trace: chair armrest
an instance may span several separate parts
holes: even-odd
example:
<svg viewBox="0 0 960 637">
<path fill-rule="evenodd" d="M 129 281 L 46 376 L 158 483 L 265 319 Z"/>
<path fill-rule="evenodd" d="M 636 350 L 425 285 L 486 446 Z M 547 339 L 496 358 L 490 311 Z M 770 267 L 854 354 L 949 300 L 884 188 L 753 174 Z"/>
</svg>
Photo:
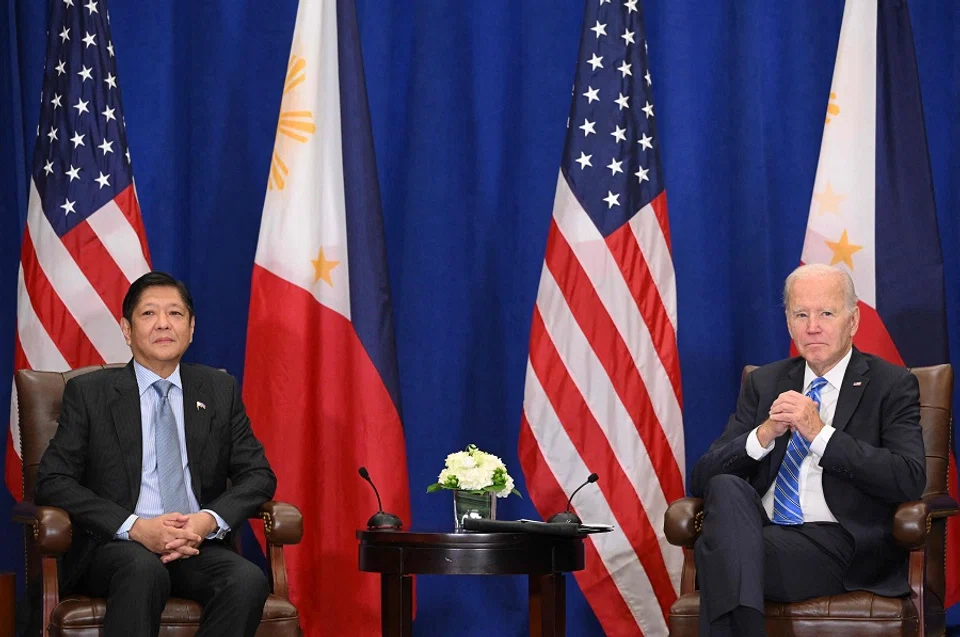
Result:
<svg viewBox="0 0 960 637">
<path fill-rule="evenodd" d="M 940 494 L 926 496 L 920 500 L 907 502 L 900 505 L 894 515 L 893 530 L 894 538 L 901 547 L 908 550 L 917 550 L 924 546 L 933 519 L 952 516 L 958 513 L 958 504 L 948 495 Z"/>
<path fill-rule="evenodd" d="M 25 500 L 14 505 L 12 512 L 12 517 L 15 522 L 31 526 L 33 531 L 33 539 L 37 548 L 41 555 L 56 556 L 66 553 L 70 547 L 72 538 L 72 525 L 68 514 L 62 509 L 50 506 L 37 506 L 31 501 Z"/>
<path fill-rule="evenodd" d="M 693 548 L 695 542 L 701 531 L 703 514 L 703 500 L 699 498 L 687 497 L 675 501 L 670 504 L 665 514 L 664 527 L 664 532 L 667 539 L 672 545 L 689 548 Z"/>
<path fill-rule="evenodd" d="M 260 516 L 264 522 L 265 536 L 268 544 L 281 545 L 297 544 L 301 541 L 303 532 L 301 512 L 294 506 L 287 503 L 275 501 L 268 501 L 261 507 Z"/>
</svg>

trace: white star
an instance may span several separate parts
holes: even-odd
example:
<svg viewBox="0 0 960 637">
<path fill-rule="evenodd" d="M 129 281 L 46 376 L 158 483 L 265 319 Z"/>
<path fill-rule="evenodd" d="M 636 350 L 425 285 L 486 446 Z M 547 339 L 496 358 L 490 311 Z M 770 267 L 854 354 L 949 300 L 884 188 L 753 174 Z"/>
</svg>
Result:
<svg viewBox="0 0 960 637">
<path fill-rule="evenodd" d="M 650 169 L 644 169 L 643 167 L 639 167 L 637 172 L 633 174 L 638 177 L 638 183 L 642 183 L 644 181 L 650 181 L 647 175 Z"/>
<path fill-rule="evenodd" d="M 652 142 L 651 144 L 653 138 L 648 136 L 644 133 L 638 142 L 642 147 L 644 149 L 652 150 Z"/>
<path fill-rule="evenodd" d="M 84 140 L 84 135 L 80 135 L 79 133 L 75 133 L 74 137 L 70 140 L 74 145 L 75 150 L 78 146 L 83 145 L 85 146 Z"/>
<path fill-rule="evenodd" d="M 98 177 L 93 180 L 100 184 L 100 190 L 105 186 L 109 186 L 109 175 L 105 175 L 101 172 Z"/>
<path fill-rule="evenodd" d="M 628 9 L 628 13 L 637 11 L 636 5 L 638 0 L 627 0 L 623 5 Z"/>
<path fill-rule="evenodd" d="M 91 74 L 92 68 L 87 68 L 86 66 L 82 66 L 82 70 L 76 74 L 82 77 L 82 82 L 93 78 Z"/>
<path fill-rule="evenodd" d="M 621 111 L 623 108 L 629 108 L 628 99 L 629 101 L 629 96 L 625 96 L 621 94 L 618 94 L 619 96 L 617 100 L 613 100 L 619 105 Z"/>
<path fill-rule="evenodd" d="M 58 139 L 57 133 L 58 131 L 59 130 L 51 126 L 49 133 L 47 135 L 51 143 L 56 140 Z"/>
<path fill-rule="evenodd" d="M 590 133 L 596 134 L 595 127 L 595 122 L 591 122 L 585 119 L 583 125 L 578 128 L 584 131 L 586 138 Z"/>
<path fill-rule="evenodd" d="M 612 1 L 610 0 L 600 0 L 600 6 L 604 5 L 603 4 L 609 3 Z"/>
<path fill-rule="evenodd" d="M 66 27 L 64 27 L 63 31 L 59 34 L 60 39 L 61 37 L 62 43 L 70 39 L 69 32 L 70 34 L 70 29 Z"/>
<path fill-rule="evenodd" d="M 652 81 L 651 76 L 649 70 L 648 70 L 644 76 L 645 79 L 648 86 L 652 85 Z"/>
<path fill-rule="evenodd" d="M 75 202 L 73 202 L 66 198 L 64 205 L 60 206 L 65 212 L 65 214 L 73 213 L 77 212 L 74 209 Z"/>
<path fill-rule="evenodd" d="M 85 44 L 87 48 L 92 45 L 97 45 L 95 40 L 96 34 L 86 33 L 86 36 L 82 39 Z"/>
<path fill-rule="evenodd" d="M 588 87 L 588 90 L 582 95 L 588 99 L 588 104 L 599 100 L 598 93 L 599 89 L 593 89 L 592 87 Z"/>
<path fill-rule="evenodd" d="M 587 63 L 591 65 L 594 72 L 598 67 L 603 69 L 602 61 L 603 57 L 601 56 L 598 57 L 595 52 Z"/>
<path fill-rule="evenodd" d="M 648 53 L 648 44 L 645 40 L 644 46 L 645 50 L 645 53 Z"/>
<path fill-rule="evenodd" d="M 624 78 L 628 75 L 632 76 L 631 65 L 626 63 L 625 59 L 621 65 L 618 69 L 622 74 L 622 78 Z"/>
<path fill-rule="evenodd" d="M 70 7 L 74 6 L 73 4 L 73 0 L 64 0 L 64 2 L 65 6 Z"/>
<path fill-rule="evenodd" d="M 90 11 L 89 15 L 92 15 L 94 13 L 98 13 L 97 4 L 98 3 L 91 0 L 90 0 L 87 5 L 84 6 Z"/>
<path fill-rule="evenodd" d="M 69 170 L 65 172 L 70 178 L 70 183 L 75 179 L 79 179 L 80 168 L 71 165 Z"/>
<path fill-rule="evenodd" d="M 128 147 L 125 153 L 125 156 L 129 164 L 130 162 L 131 164 L 131 158 L 129 150 L 129 148 Z"/>
<path fill-rule="evenodd" d="M 575 162 L 580 164 L 582 170 L 587 166 L 592 166 L 591 159 L 593 155 L 587 155 L 582 152 L 580 158 L 576 159 Z"/>
<path fill-rule="evenodd" d="M 116 77 L 112 75 L 112 71 L 106 77 L 104 81 L 110 88 L 116 88 Z"/>
<path fill-rule="evenodd" d="M 51 104 L 55 107 L 53 108 L 55 109 L 59 107 L 63 107 L 61 102 L 62 96 L 58 94 L 55 94 L 55 97 L 51 100 Z"/>
<path fill-rule="evenodd" d="M 622 129 L 617 125 L 614 132 L 611 133 L 612 136 L 614 136 L 616 141 L 620 142 L 625 141 L 626 137 L 625 135 L 626 129 Z"/>
<path fill-rule="evenodd" d="M 653 105 L 647 101 L 644 106 L 641 110 L 645 113 L 648 119 L 654 116 Z"/>
<path fill-rule="evenodd" d="M 595 26 L 589 29 L 595 32 L 598 39 L 602 35 L 607 35 L 605 28 L 607 24 L 601 24 L 597 19 Z"/>
<path fill-rule="evenodd" d="M 59 59 L 59 63 L 55 68 L 58 74 L 58 76 L 64 74 L 65 72 L 65 62 Z"/>
<path fill-rule="evenodd" d="M 113 142 L 108 142 L 105 138 L 101 145 L 97 146 L 102 150 L 104 155 L 108 153 L 114 153 L 112 146 Z"/>
<path fill-rule="evenodd" d="M 108 51 L 110 56 L 112 57 L 114 56 L 114 52 L 113 48 L 112 43 L 111 41 L 106 47 Z"/>
<path fill-rule="evenodd" d="M 625 31 L 621 38 L 625 40 L 625 44 L 635 44 L 634 37 L 635 33 L 628 30 Z"/>
<path fill-rule="evenodd" d="M 619 206 L 620 204 L 618 200 L 619 198 L 619 194 L 614 195 L 611 191 L 608 190 L 608 196 L 602 200 L 608 204 L 608 210 L 615 205 Z"/>
<path fill-rule="evenodd" d="M 85 102 L 78 98 L 77 104 L 72 106 L 78 110 L 78 116 L 85 112 L 89 112 L 87 108 L 87 104 L 89 104 L 89 101 Z"/>
<path fill-rule="evenodd" d="M 107 123 L 111 120 L 116 120 L 114 113 L 115 109 L 108 107 L 102 113 L 105 117 Z"/>
<path fill-rule="evenodd" d="M 611 170 L 611 176 L 615 175 L 623 172 L 621 166 L 623 161 L 617 161 L 614 159 L 612 159 L 610 164 L 606 167 Z"/>
<path fill-rule="evenodd" d="M 54 170 L 53 169 L 53 165 L 52 161 L 47 161 L 45 164 L 44 169 L 43 169 L 47 175 L 52 174 Z"/>
</svg>

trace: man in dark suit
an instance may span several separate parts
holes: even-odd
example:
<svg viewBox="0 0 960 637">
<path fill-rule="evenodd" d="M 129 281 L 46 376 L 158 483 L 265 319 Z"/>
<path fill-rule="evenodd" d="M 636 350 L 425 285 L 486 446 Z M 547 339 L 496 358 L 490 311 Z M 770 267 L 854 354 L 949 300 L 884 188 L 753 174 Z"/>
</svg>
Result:
<svg viewBox="0 0 960 637">
<path fill-rule="evenodd" d="M 861 589 L 888 596 L 908 594 L 907 554 L 892 542 L 892 518 L 898 504 L 921 497 L 926 481 L 917 378 L 907 370 L 858 351 L 852 344 L 860 318 L 853 281 L 845 271 L 823 265 L 806 265 L 795 270 L 785 281 L 784 298 L 788 328 L 800 356 L 757 368 L 743 382 L 737 406 L 722 435 L 695 465 L 690 486 L 692 494 L 704 498 L 703 532 L 695 547 L 701 593 L 700 628 L 701 635 L 764 635 L 763 598 L 787 602 Z"/>
<path fill-rule="evenodd" d="M 74 539 L 62 565 L 63 588 L 107 598 L 105 635 L 121 637 L 158 635 L 165 600 L 172 595 L 196 600 L 205 605 L 199 635 L 252 636 L 256 632 L 269 589 L 263 571 L 231 550 L 224 539 L 274 495 L 276 480 L 260 444 L 254 436 L 234 378 L 213 368 L 179 363 L 193 336 L 195 323 L 192 299 L 185 285 L 164 273 L 150 272 L 133 283 L 123 301 L 122 331 L 134 358 L 124 369 L 100 370 L 71 379 L 65 387 L 58 429 L 41 461 L 36 492 L 36 503 L 61 507 L 71 515 Z"/>
</svg>

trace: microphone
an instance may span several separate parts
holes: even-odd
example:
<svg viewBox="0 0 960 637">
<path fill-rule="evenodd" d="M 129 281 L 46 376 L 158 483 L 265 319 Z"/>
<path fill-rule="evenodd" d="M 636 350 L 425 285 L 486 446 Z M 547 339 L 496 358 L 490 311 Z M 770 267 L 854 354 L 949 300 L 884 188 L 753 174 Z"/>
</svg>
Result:
<svg viewBox="0 0 960 637">
<path fill-rule="evenodd" d="M 379 529 L 397 529 L 401 528 L 403 524 L 401 519 L 397 516 L 391 513 L 384 512 L 381 500 L 379 493 L 370 477 L 369 473 L 365 467 L 360 467 L 358 471 L 359 475 L 370 484 L 374 491 L 378 502 L 378 512 L 371 516 L 367 524 L 368 529 L 374 530 Z"/>
<path fill-rule="evenodd" d="M 581 520 L 576 514 L 571 512 L 570 509 L 573 497 L 583 488 L 589 484 L 597 482 L 599 478 L 598 473 L 591 473 L 585 482 L 578 487 L 571 495 L 568 501 L 565 511 L 554 514 L 546 521 L 549 523 L 565 523 L 582 524 Z"/>
</svg>

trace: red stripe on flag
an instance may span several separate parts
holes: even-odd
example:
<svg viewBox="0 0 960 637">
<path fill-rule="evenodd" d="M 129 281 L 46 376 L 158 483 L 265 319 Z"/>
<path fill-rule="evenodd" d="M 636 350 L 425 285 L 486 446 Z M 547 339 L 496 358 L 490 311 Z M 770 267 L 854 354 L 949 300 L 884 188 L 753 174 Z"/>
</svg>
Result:
<svg viewBox="0 0 960 637">
<path fill-rule="evenodd" d="M 594 546 L 592 537 L 585 540 L 585 569 L 574 574 L 582 591 L 606 634 L 626 637 L 643 634 L 632 616 L 631 610 L 607 570 Z M 522 413 L 518 445 L 518 454 L 527 476 L 527 492 L 540 511 L 557 511 L 564 508 L 567 498 L 545 460 L 525 414 Z"/>
<path fill-rule="evenodd" d="M 122 315 L 122 302 L 129 284 L 124 274 L 88 222 L 84 219 L 60 239 L 86 278 L 119 323 Z"/>
<path fill-rule="evenodd" d="M 590 468 L 603 467 L 604 479 L 597 483 L 616 519 L 617 524 L 634 549 L 655 593 L 665 619 L 676 594 L 658 543 L 657 535 L 642 503 L 601 428 L 567 370 L 547 332 L 539 310 L 535 307 L 530 340 L 530 362 L 558 418 L 585 465 Z"/>
<path fill-rule="evenodd" d="M 380 584 L 378 576 L 358 571 L 355 529 L 363 528 L 370 514 L 378 509 L 373 491 L 355 474 L 360 465 L 366 466 L 380 489 L 384 507 L 400 516 L 408 528 L 411 524 L 404 438 L 400 419 L 392 399 L 348 319 L 319 303 L 311 294 L 255 264 L 253 274 L 244 379 L 244 398 L 256 435 L 263 444 L 278 479 L 276 499 L 292 503 L 302 511 L 306 532 L 301 543 L 284 548 L 292 596 L 309 634 L 350 635 L 380 634 Z M 349 612 L 344 611 L 343 600 L 350 600 Z"/>
<path fill-rule="evenodd" d="M 548 268 L 555 279 L 575 319 L 588 340 L 595 354 L 609 376 L 614 390 L 633 420 L 648 452 L 667 502 L 684 497 L 683 481 L 676 459 L 654 410 L 647 390 L 627 346 L 589 279 L 554 220 L 550 227 L 545 260 Z"/>
<path fill-rule="evenodd" d="M 854 344 L 858 349 L 878 356 L 889 362 L 899 365 L 904 367 L 904 362 L 897 347 L 894 343 L 881 318 L 875 309 L 860 300 L 858 304 L 860 311 L 860 322 L 857 334 L 854 337 Z"/>
<path fill-rule="evenodd" d="M 105 362 L 52 286 L 38 261 L 29 228 L 25 228 L 21 253 L 21 261 L 26 289 L 34 311 L 45 330 L 71 368 L 75 368 L 87 365 L 101 365 Z M 18 301 L 25 302 L 25 298 Z"/>
<path fill-rule="evenodd" d="M 638 309 L 650 333 L 652 341 L 656 344 L 657 353 L 672 384 L 678 403 L 682 406 L 682 388 L 679 358 L 675 331 L 642 251 L 629 224 L 625 225 L 607 237 L 606 242 L 625 280 Z"/>
<path fill-rule="evenodd" d="M 151 259 L 140 209 L 133 183 L 117 195 L 114 199 L 114 202 L 135 231 L 139 240 L 142 253 L 148 265 L 152 268 Z"/>
<path fill-rule="evenodd" d="M 650 204 L 656 216 L 666 243 L 672 254 L 672 246 L 669 225 L 669 221 L 666 194 L 665 190 L 652 200 Z"/>
<path fill-rule="evenodd" d="M 5 481 L 10 493 L 17 501 L 21 501 L 23 497 L 22 463 L 14 445 L 12 423 L 8 429 L 8 442 L 5 457 Z M 27 360 L 20 341 L 19 334 L 15 332 L 14 355 L 14 372 L 28 368 L 29 364 Z"/>
</svg>

